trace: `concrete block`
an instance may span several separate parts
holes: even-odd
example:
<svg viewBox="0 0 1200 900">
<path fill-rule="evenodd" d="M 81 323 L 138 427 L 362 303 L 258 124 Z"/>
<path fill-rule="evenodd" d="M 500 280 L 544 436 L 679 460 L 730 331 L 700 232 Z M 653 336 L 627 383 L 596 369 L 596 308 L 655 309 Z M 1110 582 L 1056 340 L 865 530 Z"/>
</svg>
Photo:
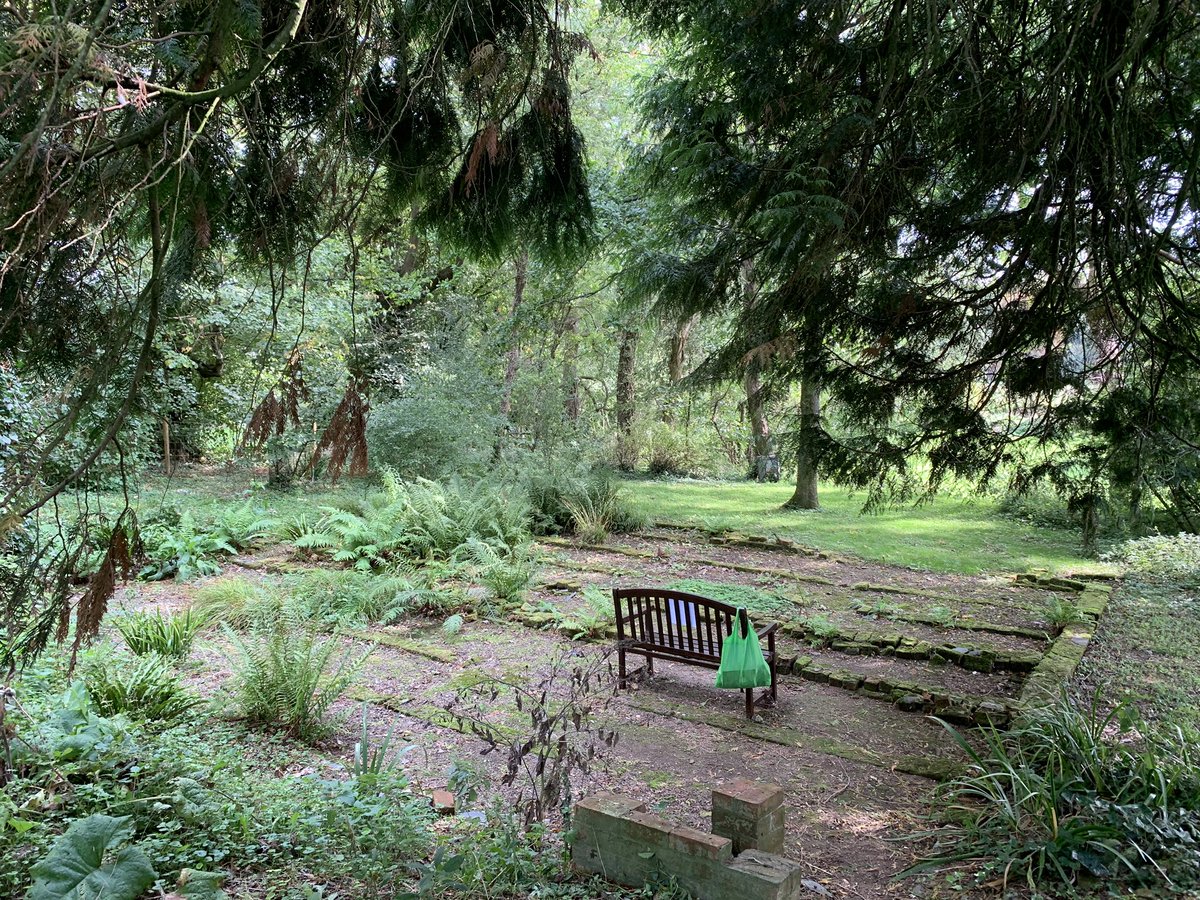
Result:
<svg viewBox="0 0 1200 900">
<path fill-rule="evenodd" d="M 784 790 L 778 786 L 745 779 L 739 779 L 714 789 L 712 793 L 712 827 L 714 833 L 732 839 L 734 854 L 751 848 L 772 853 L 782 852 L 785 836 Z"/>
</svg>

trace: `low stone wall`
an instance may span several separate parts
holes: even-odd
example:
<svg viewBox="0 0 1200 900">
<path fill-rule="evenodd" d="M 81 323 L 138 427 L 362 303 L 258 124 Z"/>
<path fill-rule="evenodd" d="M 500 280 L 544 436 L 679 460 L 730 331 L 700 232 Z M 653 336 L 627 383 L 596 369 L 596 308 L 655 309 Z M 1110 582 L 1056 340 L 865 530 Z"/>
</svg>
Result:
<svg viewBox="0 0 1200 900">
<path fill-rule="evenodd" d="M 573 823 L 575 836 L 571 846 L 572 864 L 581 872 L 597 874 L 609 880 L 632 887 L 672 879 L 700 900 L 793 900 L 807 895 L 799 864 L 770 851 L 783 847 L 785 810 L 780 787 L 740 779 L 713 791 L 713 821 L 715 834 L 671 823 L 646 811 L 645 804 L 616 794 L 598 794 L 577 803 Z"/>
</svg>

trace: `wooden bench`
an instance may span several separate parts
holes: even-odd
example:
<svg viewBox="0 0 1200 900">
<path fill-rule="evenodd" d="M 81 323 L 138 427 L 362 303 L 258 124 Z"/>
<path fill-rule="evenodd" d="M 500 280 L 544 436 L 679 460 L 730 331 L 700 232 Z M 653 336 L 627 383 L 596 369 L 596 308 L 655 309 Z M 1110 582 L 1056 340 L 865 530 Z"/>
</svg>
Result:
<svg viewBox="0 0 1200 900">
<path fill-rule="evenodd" d="M 719 667 L 722 644 L 726 636 L 732 633 L 738 608 L 725 603 L 689 593 L 657 588 L 614 588 L 613 593 L 618 643 L 618 668 L 621 688 L 625 688 L 630 677 L 626 667 L 626 652 L 643 655 L 647 663 L 633 674 L 644 672 L 653 675 L 655 658 L 680 662 L 712 669 Z M 756 700 L 751 689 L 745 689 L 746 716 L 751 719 L 755 703 L 773 702 L 777 696 L 775 635 L 779 624 L 774 623 L 756 632 L 759 638 L 767 638 L 767 650 L 763 653 L 771 672 L 771 686 Z"/>
</svg>

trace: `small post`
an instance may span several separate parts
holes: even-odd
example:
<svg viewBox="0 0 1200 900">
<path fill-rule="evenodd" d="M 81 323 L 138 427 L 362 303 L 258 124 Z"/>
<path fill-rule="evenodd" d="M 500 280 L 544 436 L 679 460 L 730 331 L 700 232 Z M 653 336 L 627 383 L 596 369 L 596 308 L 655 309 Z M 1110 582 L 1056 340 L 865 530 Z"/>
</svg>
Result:
<svg viewBox="0 0 1200 900">
<path fill-rule="evenodd" d="M 163 456 L 163 470 L 165 475 L 170 475 L 172 470 L 170 435 L 170 428 L 169 419 L 164 416 L 161 421 Z"/>
<path fill-rule="evenodd" d="M 738 779 L 713 789 L 712 794 L 712 833 L 728 838 L 732 841 L 735 854 L 750 849 L 781 855 L 784 847 L 786 810 L 783 803 L 785 794 L 782 788 L 776 785 L 745 779 Z"/>
</svg>

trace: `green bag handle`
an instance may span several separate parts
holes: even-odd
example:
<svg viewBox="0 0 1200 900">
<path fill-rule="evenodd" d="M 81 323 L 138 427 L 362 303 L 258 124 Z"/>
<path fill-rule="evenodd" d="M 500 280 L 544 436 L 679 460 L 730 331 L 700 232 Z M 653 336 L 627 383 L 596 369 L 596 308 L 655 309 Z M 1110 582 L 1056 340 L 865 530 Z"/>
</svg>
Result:
<svg viewBox="0 0 1200 900">
<path fill-rule="evenodd" d="M 756 633 L 752 628 L 746 609 L 739 606 L 731 634 L 723 640 L 720 663 L 716 677 L 717 688 L 740 689 L 769 686 L 771 682 L 770 669 L 766 662 Z"/>
</svg>

